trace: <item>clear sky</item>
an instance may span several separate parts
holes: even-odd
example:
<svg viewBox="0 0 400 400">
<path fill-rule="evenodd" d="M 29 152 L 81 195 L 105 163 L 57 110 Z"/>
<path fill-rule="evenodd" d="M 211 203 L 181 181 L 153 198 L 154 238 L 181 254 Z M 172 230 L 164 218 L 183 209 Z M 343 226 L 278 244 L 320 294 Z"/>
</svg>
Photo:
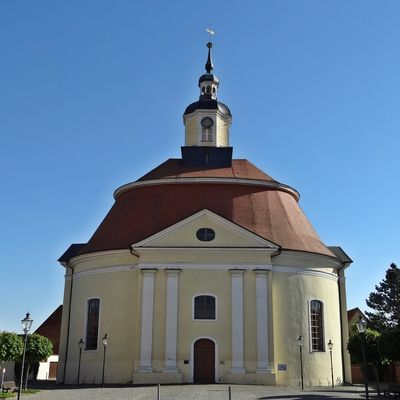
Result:
<svg viewBox="0 0 400 400">
<path fill-rule="evenodd" d="M 391 262 L 400 262 L 399 164 L 400 138 L 400 1 L 330 0 L 191 1 L 73 0 L 4 1 L 0 1 L 0 271 L 1 287 L 0 330 L 20 331 L 20 321 L 29 309 L 34 320 L 33 330 L 63 301 L 64 270 L 56 261 L 70 243 L 87 242 L 113 203 L 112 192 L 121 185 L 135 180 L 168 158 L 179 157 L 184 138 L 182 115 L 186 106 L 198 98 L 197 80 L 204 70 L 208 37 L 205 30 L 210 24 L 216 32 L 214 50 L 215 72 L 220 79 L 219 99 L 229 106 L 233 115 L 231 138 L 235 158 L 247 158 L 276 179 L 297 189 L 301 195 L 300 204 L 326 245 L 341 245 L 355 262 L 347 271 L 348 307 L 365 308 L 365 299 L 383 277 Z"/>
</svg>

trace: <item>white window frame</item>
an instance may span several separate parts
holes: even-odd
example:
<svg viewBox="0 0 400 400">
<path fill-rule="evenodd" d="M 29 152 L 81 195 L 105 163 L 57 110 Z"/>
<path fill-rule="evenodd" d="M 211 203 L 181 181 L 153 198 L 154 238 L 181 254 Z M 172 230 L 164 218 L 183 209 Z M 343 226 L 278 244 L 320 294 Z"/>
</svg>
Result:
<svg viewBox="0 0 400 400">
<path fill-rule="evenodd" d="M 325 303 L 319 298 L 312 298 L 308 300 L 309 331 L 309 352 L 312 353 L 325 353 L 326 351 L 325 339 L 326 335 L 325 334 Z M 321 303 L 322 305 L 322 325 L 323 341 L 322 339 L 323 349 L 321 350 L 313 350 L 312 340 L 312 336 L 311 315 L 311 302 L 313 301 L 317 301 Z"/>
<path fill-rule="evenodd" d="M 192 321 L 217 321 L 218 319 L 218 299 L 216 295 L 211 293 L 196 293 L 192 298 Z M 201 296 L 209 296 L 214 298 L 215 300 L 215 318 L 213 319 L 196 319 L 195 316 L 195 298 Z"/>
</svg>

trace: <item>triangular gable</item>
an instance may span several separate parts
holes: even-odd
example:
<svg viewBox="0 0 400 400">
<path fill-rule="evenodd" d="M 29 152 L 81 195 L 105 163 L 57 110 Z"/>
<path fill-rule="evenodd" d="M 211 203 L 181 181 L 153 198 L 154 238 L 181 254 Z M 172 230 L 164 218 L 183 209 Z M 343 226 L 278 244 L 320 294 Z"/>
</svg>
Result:
<svg viewBox="0 0 400 400">
<path fill-rule="evenodd" d="M 139 242 L 131 245 L 133 248 L 154 247 L 227 247 L 262 248 L 279 249 L 278 245 L 265 239 L 214 213 L 206 209 L 204 209 Z M 211 242 L 197 240 L 196 233 L 200 228 L 209 228 L 215 231 L 215 237 Z"/>
</svg>

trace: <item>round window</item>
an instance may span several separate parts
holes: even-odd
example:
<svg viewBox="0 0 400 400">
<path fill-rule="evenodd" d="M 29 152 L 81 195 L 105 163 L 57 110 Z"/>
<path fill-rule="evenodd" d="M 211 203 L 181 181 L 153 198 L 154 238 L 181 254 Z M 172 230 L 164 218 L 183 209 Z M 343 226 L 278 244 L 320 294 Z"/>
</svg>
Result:
<svg viewBox="0 0 400 400">
<path fill-rule="evenodd" d="M 197 238 L 201 241 L 212 241 L 215 237 L 215 232 L 213 229 L 207 228 L 202 228 L 198 230 L 196 234 Z"/>
</svg>

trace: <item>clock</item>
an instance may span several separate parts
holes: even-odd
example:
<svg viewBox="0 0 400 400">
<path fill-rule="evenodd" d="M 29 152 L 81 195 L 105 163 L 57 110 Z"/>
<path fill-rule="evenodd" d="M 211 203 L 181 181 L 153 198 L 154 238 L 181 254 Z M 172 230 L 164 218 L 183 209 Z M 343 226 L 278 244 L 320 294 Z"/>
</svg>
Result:
<svg viewBox="0 0 400 400">
<path fill-rule="evenodd" d="M 206 117 L 201 120 L 201 126 L 206 129 L 210 129 L 214 124 L 214 123 L 213 119 L 209 117 Z"/>
</svg>

